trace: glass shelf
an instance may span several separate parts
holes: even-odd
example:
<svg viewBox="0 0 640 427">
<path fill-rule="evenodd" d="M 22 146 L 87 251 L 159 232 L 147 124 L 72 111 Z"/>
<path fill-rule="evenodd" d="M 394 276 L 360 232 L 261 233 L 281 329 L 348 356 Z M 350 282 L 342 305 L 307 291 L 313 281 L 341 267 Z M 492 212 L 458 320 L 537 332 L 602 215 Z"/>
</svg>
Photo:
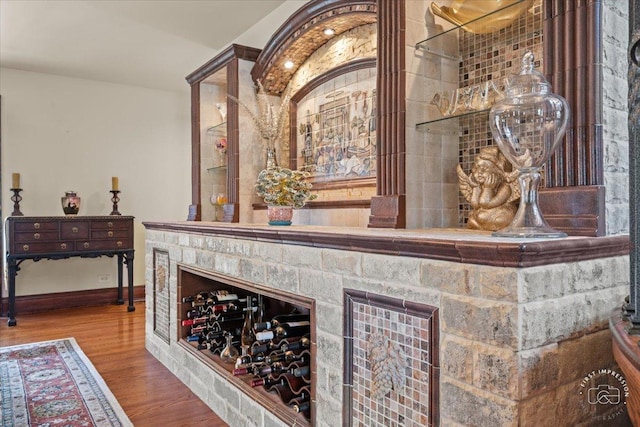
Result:
<svg viewBox="0 0 640 427">
<path fill-rule="evenodd" d="M 206 132 L 209 134 L 214 133 L 218 131 L 225 131 L 226 133 L 226 126 L 227 122 L 226 121 L 210 127 L 209 127 Z"/>
<path fill-rule="evenodd" d="M 225 172 L 227 169 L 227 165 L 220 165 L 222 166 L 218 166 L 212 167 L 207 169 L 207 172 L 213 173 L 218 172 Z"/>
<path fill-rule="evenodd" d="M 484 109 L 482 110 L 475 110 L 460 114 L 440 118 L 423 122 L 416 124 L 416 128 L 418 131 L 435 134 L 446 135 L 457 135 L 459 132 L 458 122 L 453 120 L 453 119 L 488 113 L 491 109 Z"/>
<path fill-rule="evenodd" d="M 470 26 L 472 27 L 500 16 L 506 12 L 514 11 L 516 10 L 528 2 L 528 0 L 520 0 L 513 3 L 489 13 L 474 19 L 456 24 L 444 18 L 438 17 L 453 25 L 453 27 L 444 31 L 440 32 L 421 41 L 416 44 L 415 48 L 431 54 L 450 59 L 461 60 L 460 56 L 450 52 L 446 52 L 441 48 L 443 35 L 450 34 L 459 29 L 464 29 Z"/>
</svg>

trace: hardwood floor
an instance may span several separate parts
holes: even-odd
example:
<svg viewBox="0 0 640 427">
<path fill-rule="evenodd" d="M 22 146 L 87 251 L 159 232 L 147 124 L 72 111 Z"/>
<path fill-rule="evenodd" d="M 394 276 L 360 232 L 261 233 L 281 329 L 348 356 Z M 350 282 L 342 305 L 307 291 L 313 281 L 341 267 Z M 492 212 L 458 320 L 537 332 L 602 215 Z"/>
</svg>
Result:
<svg viewBox="0 0 640 427">
<path fill-rule="evenodd" d="M 5 346 L 70 337 L 74 337 L 83 351 L 89 358 L 109 387 L 132 422 L 137 427 L 189 427 L 202 426 L 215 427 L 228 426 L 219 417 L 145 349 L 144 303 L 136 302 L 136 312 L 128 313 L 126 305 L 117 305 L 49 311 L 45 313 L 18 314 L 16 327 L 7 327 L 6 318 L 0 319 L 0 346 Z"/>
</svg>

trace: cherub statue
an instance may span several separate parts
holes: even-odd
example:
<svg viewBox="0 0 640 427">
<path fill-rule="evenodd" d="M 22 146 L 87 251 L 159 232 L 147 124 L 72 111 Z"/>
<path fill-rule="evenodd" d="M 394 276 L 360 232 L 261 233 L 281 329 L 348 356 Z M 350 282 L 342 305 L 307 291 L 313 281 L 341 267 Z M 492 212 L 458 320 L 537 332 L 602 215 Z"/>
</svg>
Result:
<svg viewBox="0 0 640 427">
<path fill-rule="evenodd" d="M 470 214 L 467 224 L 468 228 L 494 231 L 504 228 L 510 224 L 517 210 L 516 202 L 520 197 L 520 188 L 517 181 L 518 171 L 511 172 L 511 165 L 496 146 L 484 147 L 476 157 L 469 176 L 465 174 L 459 164 L 457 170 L 461 193 L 470 204 L 473 209 Z"/>
</svg>

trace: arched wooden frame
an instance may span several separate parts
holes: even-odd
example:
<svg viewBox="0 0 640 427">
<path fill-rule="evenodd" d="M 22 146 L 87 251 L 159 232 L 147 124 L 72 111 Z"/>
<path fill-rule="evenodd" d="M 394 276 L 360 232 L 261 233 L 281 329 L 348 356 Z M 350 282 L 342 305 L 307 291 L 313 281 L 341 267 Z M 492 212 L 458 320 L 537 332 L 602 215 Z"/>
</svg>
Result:
<svg viewBox="0 0 640 427">
<path fill-rule="evenodd" d="M 307 95 L 315 89 L 325 83 L 345 74 L 355 71 L 368 68 L 375 68 L 377 63 L 376 58 L 364 58 L 349 62 L 333 69 L 317 77 L 310 81 L 292 96 L 289 107 L 290 117 L 289 163 L 292 169 L 297 169 L 297 154 L 298 150 L 297 143 L 297 131 L 298 127 L 297 118 L 297 104 Z M 315 190 L 360 187 L 367 186 L 374 187 L 376 184 L 376 177 L 367 177 L 363 178 L 352 178 L 338 179 L 325 182 L 313 182 Z"/>
</svg>

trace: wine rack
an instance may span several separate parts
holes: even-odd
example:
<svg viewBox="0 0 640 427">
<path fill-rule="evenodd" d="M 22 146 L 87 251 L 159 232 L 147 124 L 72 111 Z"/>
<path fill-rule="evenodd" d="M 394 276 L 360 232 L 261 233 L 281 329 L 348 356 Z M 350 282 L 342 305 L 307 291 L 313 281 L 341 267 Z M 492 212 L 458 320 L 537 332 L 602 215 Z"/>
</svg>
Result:
<svg viewBox="0 0 640 427">
<path fill-rule="evenodd" d="M 191 267 L 178 265 L 178 330 L 179 344 L 269 411 L 289 425 L 312 425 L 315 412 L 315 306 L 313 300 L 234 278 Z M 288 314 L 289 322 L 282 322 L 278 327 L 266 322 Z"/>
</svg>

